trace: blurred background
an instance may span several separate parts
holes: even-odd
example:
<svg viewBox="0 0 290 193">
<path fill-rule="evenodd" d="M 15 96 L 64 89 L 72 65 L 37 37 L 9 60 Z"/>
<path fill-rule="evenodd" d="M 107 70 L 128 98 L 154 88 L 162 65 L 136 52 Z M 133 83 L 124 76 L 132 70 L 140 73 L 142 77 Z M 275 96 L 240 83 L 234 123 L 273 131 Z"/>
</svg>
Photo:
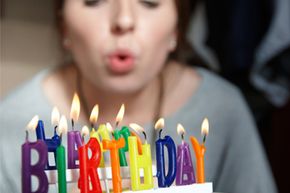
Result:
<svg viewBox="0 0 290 193">
<path fill-rule="evenodd" d="M 289 140 L 290 132 L 290 125 L 288 121 L 290 117 L 290 103 L 289 99 L 290 87 L 290 0 L 224 0 L 216 1 L 202 0 L 196 6 L 196 11 L 193 16 L 193 20 L 189 37 L 199 53 L 212 69 L 239 87 L 244 94 L 255 118 L 262 139 L 280 192 L 290 192 L 288 187 L 290 168 L 290 144 Z M 55 29 L 53 0 L 1 0 L 1 56 L 0 79 L 0 96 L 1 100 L 11 91 L 43 69 L 59 64 L 62 58 L 58 42 L 58 36 Z"/>
</svg>

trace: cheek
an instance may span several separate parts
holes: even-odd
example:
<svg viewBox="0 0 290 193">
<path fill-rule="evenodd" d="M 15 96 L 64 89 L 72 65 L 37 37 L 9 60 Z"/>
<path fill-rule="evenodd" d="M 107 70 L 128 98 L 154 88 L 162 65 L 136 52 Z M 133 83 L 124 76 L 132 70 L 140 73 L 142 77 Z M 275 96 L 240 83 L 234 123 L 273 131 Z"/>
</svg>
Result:
<svg viewBox="0 0 290 193">
<path fill-rule="evenodd" d="M 101 48 L 104 44 L 102 43 L 108 35 L 107 30 L 103 30 L 108 28 L 107 22 L 103 19 L 107 17 L 101 17 L 98 15 L 104 15 L 103 13 L 99 13 L 95 11 L 89 11 L 76 5 L 68 5 L 65 9 L 64 15 L 65 17 L 66 31 L 66 35 L 71 41 L 71 51 L 78 55 L 95 54 L 102 50 Z M 77 12 L 79 14 L 74 14 Z"/>
<path fill-rule="evenodd" d="M 171 22 L 169 19 L 164 21 L 162 20 L 157 21 L 153 23 L 145 20 L 143 26 L 147 26 L 144 28 L 140 29 L 140 39 L 142 39 L 143 51 L 145 51 L 145 56 L 146 62 L 150 64 L 156 68 L 158 65 L 159 69 L 165 62 L 170 52 L 171 52 L 170 43 L 175 36 L 175 25 L 174 18 L 172 18 Z"/>
</svg>

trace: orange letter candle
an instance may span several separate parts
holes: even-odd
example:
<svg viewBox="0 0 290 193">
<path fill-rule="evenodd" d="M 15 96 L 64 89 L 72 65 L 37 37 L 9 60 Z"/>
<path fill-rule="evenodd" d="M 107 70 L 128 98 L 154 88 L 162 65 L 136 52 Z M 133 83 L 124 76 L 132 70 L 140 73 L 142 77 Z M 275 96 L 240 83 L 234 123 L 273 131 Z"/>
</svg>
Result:
<svg viewBox="0 0 290 193">
<path fill-rule="evenodd" d="M 125 142 L 124 138 L 120 138 L 119 140 L 115 140 L 113 139 L 112 141 L 108 140 L 104 140 L 102 141 L 103 145 L 103 148 L 106 150 L 110 150 L 110 155 L 112 171 L 113 190 L 114 193 L 121 193 L 122 191 L 122 181 L 120 173 L 119 157 L 119 153 L 118 151 L 119 149 L 124 147 L 125 146 Z"/>
<path fill-rule="evenodd" d="M 190 139 L 191 142 L 196 156 L 196 161 L 197 179 L 197 183 L 204 183 L 205 181 L 204 163 L 204 156 L 206 149 L 205 145 L 204 145 L 206 137 L 208 133 L 209 125 L 208 120 L 209 119 L 205 118 L 202 124 L 202 133 L 204 136 L 203 141 L 204 142 L 200 145 L 198 141 L 195 137 L 191 136 Z"/>
</svg>

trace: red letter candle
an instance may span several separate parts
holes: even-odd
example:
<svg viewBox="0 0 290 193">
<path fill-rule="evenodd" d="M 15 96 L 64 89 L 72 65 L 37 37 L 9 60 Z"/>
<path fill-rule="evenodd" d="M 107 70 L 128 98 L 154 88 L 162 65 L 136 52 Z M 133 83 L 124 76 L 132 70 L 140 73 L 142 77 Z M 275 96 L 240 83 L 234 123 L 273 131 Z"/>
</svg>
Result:
<svg viewBox="0 0 290 193">
<path fill-rule="evenodd" d="M 97 171 L 97 169 L 100 163 L 101 157 L 101 150 L 100 145 L 97 139 L 95 138 L 90 138 L 89 142 L 85 145 L 81 146 L 78 150 L 79 154 L 80 168 L 80 176 L 78 186 L 81 191 L 81 193 L 101 193 L 102 191 L 99 178 Z M 88 149 L 90 149 L 92 154 L 90 160 L 88 157 Z M 86 135 L 90 134 L 89 133 L 89 130 L 87 128 Z M 88 127 L 83 127 L 86 128 Z"/>
</svg>

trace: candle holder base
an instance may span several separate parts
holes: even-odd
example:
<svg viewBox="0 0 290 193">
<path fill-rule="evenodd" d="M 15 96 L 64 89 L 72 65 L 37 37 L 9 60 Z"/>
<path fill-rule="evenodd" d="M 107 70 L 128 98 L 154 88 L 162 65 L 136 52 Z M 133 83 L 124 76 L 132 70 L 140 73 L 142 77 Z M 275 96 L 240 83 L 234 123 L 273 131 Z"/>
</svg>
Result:
<svg viewBox="0 0 290 193">
<path fill-rule="evenodd" d="M 187 193 L 187 192 L 194 193 L 212 193 L 213 191 L 213 187 L 211 182 L 207 183 L 197 184 L 197 183 L 189 185 L 175 186 L 174 185 L 166 188 L 156 188 L 158 187 L 155 182 L 155 188 L 148 190 L 146 190 L 138 191 L 138 193 L 148 193 L 152 192 L 157 193 L 173 193 L 180 192 Z M 98 168 L 98 173 L 100 181 L 102 181 L 105 185 L 104 192 L 109 193 L 112 191 L 109 187 L 108 182 L 112 180 L 111 167 L 106 167 L 104 168 Z M 67 169 L 66 172 L 67 183 L 77 183 L 79 178 L 79 169 Z M 46 174 L 48 178 L 48 181 L 50 185 L 57 185 L 58 181 L 57 180 L 57 170 L 45 170 Z M 121 167 L 121 176 L 123 180 L 129 180 L 130 178 L 130 168 L 128 167 Z M 152 166 L 152 173 L 156 175 L 156 166 Z M 124 193 L 132 193 L 137 191 L 126 190 L 124 190 Z M 141 170 L 140 175 L 142 178 L 144 175 L 142 171 Z"/>
</svg>

